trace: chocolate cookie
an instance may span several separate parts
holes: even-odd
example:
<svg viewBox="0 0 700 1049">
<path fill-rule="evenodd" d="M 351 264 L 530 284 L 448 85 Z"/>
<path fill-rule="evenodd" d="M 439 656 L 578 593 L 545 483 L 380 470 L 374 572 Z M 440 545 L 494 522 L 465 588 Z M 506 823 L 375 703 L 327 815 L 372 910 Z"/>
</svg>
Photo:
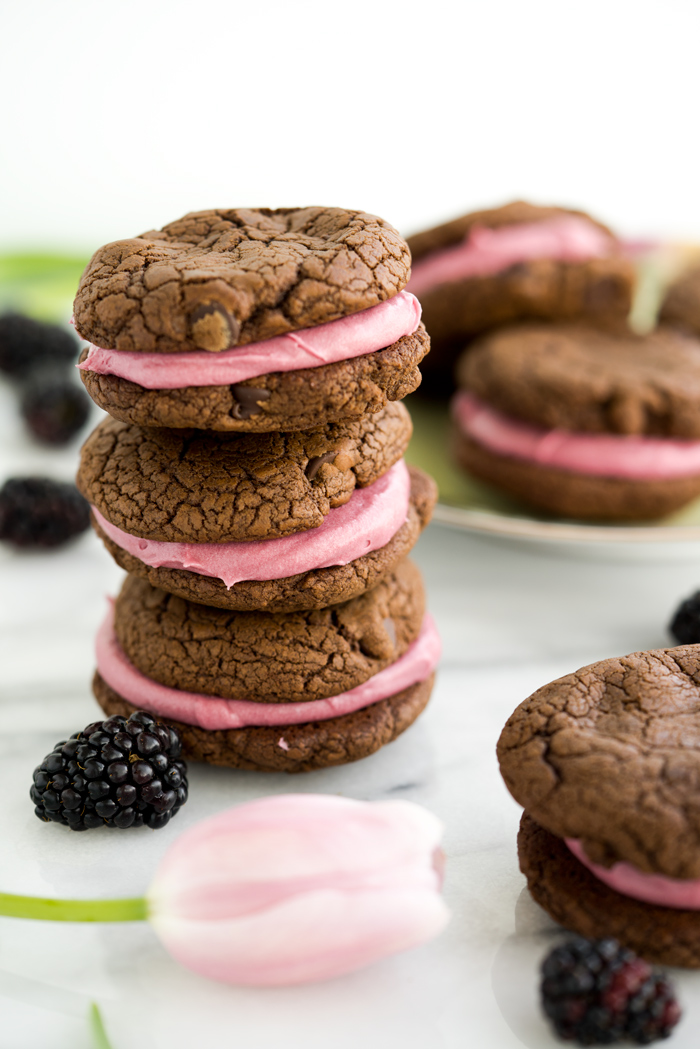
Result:
<svg viewBox="0 0 700 1049">
<path fill-rule="evenodd" d="M 609 229 L 582 212 L 556 207 L 538 207 L 521 201 L 498 208 L 472 213 L 407 238 L 413 259 L 413 275 L 408 287 L 421 301 L 423 316 L 432 340 L 432 353 L 424 368 L 425 379 L 434 385 L 450 383 L 452 366 L 467 342 L 481 332 L 524 319 L 563 320 L 586 317 L 597 322 L 624 319 L 630 310 L 635 279 L 634 265 L 622 256 L 620 245 Z M 481 275 L 474 270 L 468 276 L 430 281 L 425 264 L 474 241 L 482 230 L 494 231 L 526 229 L 566 218 L 576 220 L 573 249 L 559 258 L 545 253 L 542 257 L 528 257 L 527 250 L 519 260 L 517 249 L 504 253 L 502 266 L 492 262 Z M 593 231 L 590 258 L 578 238 L 581 231 Z"/>
<path fill-rule="evenodd" d="M 641 337 L 622 330 L 602 330 L 579 324 L 555 325 L 528 324 L 506 328 L 481 338 L 460 358 L 457 374 L 461 389 L 453 401 L 456 457 L 462 466 L 476 476 L 547 512 L 580 519 L 641 520 L 664 516 L 700 495 L 700 341 L 666 327 Z"/>
<path fill-rule="evenodd" d="M 205 695 L 267 703 L 292 703 L 325 698 L 349 691 L 396 661 L 419 635 L 426 607 L 420 572 L 405 559 L 373 589 L 345 603 L 318 610 L 283 614 L 260 612 L 231 612 L 192 603 L 152 587 L 137 576 L 128 576 L 115 603 L 114 627 L 117 639 L 126 657 L 142 674 L 170 688 Z"/>
<path fill-rule="evenodd" d="M 365 758 L 395 739 L 410 726 L 426 706 L 435 680 L 433 674 L 428 678 L 366 708 L 327 720 L 280 727 L 252 727 L 224 730 L 207 730 L 170 719 L 181 735 L 183 742 L 183 755 L 189 760 L 253 771 L 297 773 L 345 764 Z M 93 689 L 99 705 L 108 715 L 132 713 L 136 708 L 105 683 L 98 673 L 93 681 Z"/>
<path fill-rule="evenodd" d="M 84 496 L 109 522 L 133 536 L 167 542 L 234 542 L 278 537 L 318 527 L 331 509 L 347 502 L 355 487 L 368 487 L 402 457 L 411 435 L 411 419 L 403 405 L 397 403 L 361 420 L 293 433 L 242 435 L 143 428 L 106 418 L 93 432 L 83 446 L 77 484 Z"/>
<path fill-rule="evenodd" d="M 700 966 L 700 723 L 700 646 L 688 645 L 602 660 L 542 687 L 518 707 L 505 726 L 498 743 L 498 759 L 507 788 L 526 811 L 520 838 L 521 864 L 534 896 L 557 920 L 588 936 L 614 936 L 648 958 L 674 964 Z"/>
<path fill-rule="evenodd" d="M 700 267 L 693 267 L 671 284 L 661 305 L 659 316 L 659 322 L 676 326 L 696 335 L 700 335 Z"/>
<path fill-rule="evenodd" d="M 236 384 L 151 390 L 121 377 L 81 370 L 81 378 L 94 402 L 117 419 L 149 427 L 197 428 L 218 431 L 249 432 L 289 431 L 310 428 L 330 422 L 345 420 L 380 411 L 388 401 L 401 400 L 420 386 L 421 376 L 418 366 L 430 349 L 430 341 L 422 322 L 414 333 L 403 337 L 387 348 L 347 360 L 295 371 L 270 373 Z"/>
<path fill-rule="evenodd" d="M 642 337 L 622 329 L 605 330 L 582 324 L 526 324 L 508 327 L 483 337 L 461 357 L 457 370 L 458 384 L 499 410 L 536 426 L 588 433 L 605 433 L 700 439 L 700 341 L 663 326 Z"/>
<path fill-rule="evenodd" d="M 410 271 L 410 255 L 404 241 L 390 225 L 374 215 L 342 209 L 313 207 L 276 209 L 220 209 L 191 213 L 157 231 L 105 245 L 94 254 L 82 277 L 74 305 L 76 331 L 90 343 L 122 351 L 172 353 L 195 349 L 217 352 L 325 323 L 361 311 L 392 297 L 404 287 Z"/>
<path fill-rule="evenodd" d="M 606 659 L 543 686 L 517 708 L 501 734 L 497 750 L 502 774 L 512 795 L 540 825 L 559 837 L 580 838 L 591 861 L 605 865 L 624 860 L 642 871 L 680 879 L 700 879 L 700 818 L 695 810 L 700 794 L 700 646 L 688 645 L 674 648 L 639 652 L 623 657 Z"/>
<path fill-rule="evenodd" d="M 351 599 L 372 588 L 410 552 L 423 528 L 429 523 L 437 498 L 437 488 L 432 478 L 412 466 L 409 470 L 411 481 L 410 501 L 406 520 L 386 544 L 345 564 L 315 569 L 269 580 L 245 580 L 228 587 L 221 579 L 182 569 L 149 566 L 108 537 L 93 517 L 93 527 L 117 563 L 128 572 L 147 580 L 153 585 L 187 600 L 224 609 L 245 611 L 290 612 L 320 608 Z"/>
<path fill-rule="evenodd" d="M 222 210 L 194 213 L 157 231 L 99 248 L 84 273 L 74 305 L 76 330 L 93 344 L 81 357 L 81 375 L 92 398 L 117 419 L 145 426 L 262 432 L 304 429 L 373 412 L 413 391 L 421 381 L 417 366 L 430 347 L 416 300 L 402 292 L 411 264 L 407 246 L 391 226 L 374 216 L 337 209 L 302 209 Z"/>
<path fill-rule="evenodd" d="M 556 921 L 565 927 L 586 937 L 597 939 L 613 937 L 638 954 L 657 964 L 700 969 L 700 911 L 658 906 L 622 895 L 595 878 L 573 855 L 561 839 L 551 834 L 524 812 L 518 836 L 518 853 L 521 871 L 527 879 L 529 891 L 537 903 Z"/>
</svg>

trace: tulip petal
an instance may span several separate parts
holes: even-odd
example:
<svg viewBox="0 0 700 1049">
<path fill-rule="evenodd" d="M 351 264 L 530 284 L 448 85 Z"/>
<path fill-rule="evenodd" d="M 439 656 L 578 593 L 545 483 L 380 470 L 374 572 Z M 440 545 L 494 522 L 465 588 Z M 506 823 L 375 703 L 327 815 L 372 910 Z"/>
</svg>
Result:
<svg viewBox="0 0 700 1049">
<path fill-rule="evenodd" d="M 450 917 L 439 894 L 441 875 L 434 862 L 442 831 L 441 823 L 425 809 L 404 801 L 370 803 L 330 796 L 306 794 L 263 798 L 217 815 L 184 833 L 166 853 L 149 892 L 149 917 L 167 949 L 185 965 L 203 975 L 228 982 L 252 985 L 283 985 L 328 978 L 349 972 L 391 953 L 417 945 L 439 933 Z"/>
<path fill-rule="evenodd" d="M 169 952 L 185 966 L 206 977 L 234 984 L 258 986 L 282 986 L 331 978 L 354 971 L 391 954 L 419 945 L 438 934 L 449 921 L 449 913 L 440 896 L 433 890 L 392 890 L 346 893 L 330 890 L 319 891 L 293 897 L 254 915 L 226 921 L 207 922 L 162 916 L 153 920 L 154 927 Z"/>
<path fill-rule="evenodd" d="M 380 873 L 410 868 L 416 860 L 433 878 L 432 855 L 441 837 L 442 825 L 429 811 L 403 801 L 371 803 L 319 795 L 290 795 L 260 799 L 210 818 L 180 837 L 167 853 L 158 870 L 149 895 L 154 909 L 174 909 L 190 918 L 229 918 L 295 893 L 335 884 L 341 886 L 355 883 L 363 877 L 379 878 Z"/>
</svg>

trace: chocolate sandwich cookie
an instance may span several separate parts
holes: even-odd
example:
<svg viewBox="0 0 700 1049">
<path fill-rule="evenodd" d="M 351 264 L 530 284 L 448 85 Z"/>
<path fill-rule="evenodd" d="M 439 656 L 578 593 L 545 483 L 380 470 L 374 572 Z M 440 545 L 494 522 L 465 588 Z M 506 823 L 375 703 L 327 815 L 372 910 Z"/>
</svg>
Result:
<svg viewBox="0 0 700 1049">
<path fill-rule="evenodd" d="M 405 729 L 426 703 L 440 647 L 430 620 L 425 616 L 423 588 L 418 570 L 406 560 L 371 591 L 348 602 L 321 610 L 283 615 L 264 613 L 234 613 L 192 604 L 129 576 L 98 636 L 95 693 L 103 709 L 113 712 L 138 705 L 186 726 L 186 754 L 234 767 L 302 771 L 364 757 Z"/>
<path fill-rule="evenodd" d="M 135 538 L 169 543 L 205 543 L 242 542 L 290 535 L 320 526 L 331 509 L 347 503 L 355 489 L 370 486 L 403 456 L 411 435 L 411 419 L 404 405 L 397 403 L 361 420 L 329 424 L 322 428 L 289 433 L 233 434 L 188 430 L 147 429 L 107 418 L 94 430 L 82 448 L 77 484 L 85 497 L 106 521 Z"/>
<path fill-rule="evenodd" d="M 669 287 L 660 308 L 659 317 L 660 322 L 678 327 L 690 333 L 700 335 L 700 267 L 693 267 L 676 279 Z"/>
<path fill-rule="evenodd" d="M 414 264 L 408 288 L 422 303 L 424 320 L 431 337 L 432 353 L 423 370 L 428 381 L 450 383 L 453 364 L 467 341 L 486 330 L 517 321 L 531 319 L 560 320 L 586 318 L 598 321 L 625 318 L 630 309 L 635 278 L 633 265 L 621 254 L 621 246 L 609 229 L 583 212 L 557 207 L 539 207 L 520 201 L 502 207 L 471 213 L 408 238 Z"/>
<path fill-rule="evenodd" d="M 555 920 L 585 936 L 600 938 L 611 936 L 653 962 L 700 968 L 700 821 L 697 817 L 700 787 L 700 646 L 689 645 L 603 660 L 544 686 L 518 707 L 503 729 L 497 748 L 501 771 L 511 795 L 525 808 L 518 842 L 520 863 L 533 896 Z"/>
<path fill-rule="evenodd" d="M 299 430 L 379 411 L 388 401 L 399 400 L 415 389 L 421 380 L 417 366 L 430 347 L 416 299 L 402 290 L 409 276 L 410 255 L 406 244 L 391 226 L 375 216 L 334 208 L 219 210 L 195 213 L 143 236 L 106 245 L 95 253 L 81 280 L 74 306 L 76 331 L 92 344 L 81 358 L 81 375 L 93 400 L 117 419 L 145 426 L 255 432 Z"/>
<path fill-rule="evenodd" d="M 342 563 L 347 554 L 325 556 L 326 561 L 341 558 L 340 562 L 276 577 L 274 571 L 289 572 L 289 567 L 276 561 L 278 546 L 271 550 L 260 548 L 263 558 L 258 573 L 270 577 L 261 579 L 242 579 L 227 586 L 225 579 L 203 574 L 200 566 L 184 570 L 182 557 L 179 568 L 170 568 L 167 555 L 162 564 L 148 564 L 135 554 L 131 554 L 107 535 L 93 518 L 92 525 L 116 562 L 126 571 L 187 600 L 242 612 L 263 609 L 267 612 L 298 612 L 308 608 L 320 608 L 356 597 L 371 589 L 411 551 L 423 529 L 427 526 L 438 498 L 438 489 L 432 478 L 415 467 L 408 467 L 410 486 L 405 520 L 384 544 L 366 553 L 361 552 L 363 542 L 361 536 L 356 556 Z"/>
<path fill-rule="evenodd" d="M 432 515 L 437 498 L 437 486 L 431 477 L 414 467 L 408 467 L 408 496 L 403 513 L 403 499 L 390 505 L 385 497 L 390 489 L 380 484 L 363 496 L 355 492 L 345 513 L 330 511 L 324 535 L 309 532 L 305 551 L 302 534 L 290 542 L 262 541 L 254 545 L 222 544 L 219 552 L 201 546 L 202 554 L 187 543 L 171 553 L 164 545 L 146 543 L 147 549 L 131 552 L 124 547 L 125 535 L 112 528 L 108 536 L 105 522 L 98 524 L 93 513 L 93 527 L 120 567 L 179 597 L 213 607 L 243 611 L 291 612 L 319 608 L 349 600 L 372 588 L 410 552 Z M 380 512 L 380 520 L 375 522 L 375 504 Z M 358 530 L 353 526 L 357 517 L 361 520 Z M 364 501 L 354 516 L 360 498 Z M 251 574 L 262 578 L 245 578 Z M 137 548 L 147 541 L 138 541 Z"/>
<path fill-rule="evenodd" d="M 641 337 L 622 330 L 601 330 L 580 324 L 543 325 L 531 323 L 510 327 L 480 338 L 461 358 L 456 372 L 460 389 L 453 402 L 456 456 L 467 471 L 536 507 L 557 515 L 584 519 L 639 520 L 658 517 L 676 510 L 700 494 L 700 341 L 666 327 Z"/>
</svg>

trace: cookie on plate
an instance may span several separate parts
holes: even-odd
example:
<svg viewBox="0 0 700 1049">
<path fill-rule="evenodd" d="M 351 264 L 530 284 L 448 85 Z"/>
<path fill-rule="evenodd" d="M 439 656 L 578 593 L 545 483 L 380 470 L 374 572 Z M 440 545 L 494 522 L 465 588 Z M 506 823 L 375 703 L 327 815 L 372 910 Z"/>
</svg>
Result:
<svg viewBox="0 0 700 1049">
<path fill-rule="evenodd" d="M 623 256 L 620 244 L 610 230 L 583 212 L 556 207 L 542 207 L 518 201 L 501 207 L 472 213 L 407 238 L 414 262 L 408 288 L 421 302 L 425 324 L 431 336 L 432 352 L 423 369 L 426 376 L 450 378 L 455 359 L 470 338 L 492 328 L 526 319 L 564 320 L 579 318 L 607 321 L 628 316 L 635 279 L 633 264 Z"/>
<path fill-rule="evenodd" d="M 440 645 L 432 622 L 426 615 L 420 573 L 409 561 L 403 561 L 372 590 L 341 605 L 299 613 L 229 612 L 184 601 L 134 576 L 128 576 L 98 635 L 95 694 L 104 711 L 110 714 L 141 708 L 161 715 L 182 732 L 186 757 L 238 768 L 295 772 L 341 764 L 367 756 L 397 736 L 413 722 L 428 701 Z"/>
<path fill-rule="evenodd" d="M 660 322 L 678 327 L 690 333 L 700 335 L 700 266 L 694 266 L 679 276 L 669 287 L 660 308 L 659 315 Z"/>
<path fill-rule="evenodd" d="M 518 840 L 520 865 L 534 899 L 559 923 L 585 936 L 595 938 L 614 937 L 643 957 L 664 964 L 700 969 L 700 646 L 689 645 L 605 659 L 542 687 L 518 707 L 505 726 L 498 744 L 499 764 L 508 789 L 525 810 Z"/>
<path fill-rule="evenodd" d="M 93 400 L 117 419 L 143 426 L 263 432 L 305 429 L 377 411 L 414 390 L 421 380 L 418 365 L 430 348 L 417 300 L 403 289 L 409 276 L 410 256 L 406 243 L 387 222 L 362 212 L 316 207 L 296 209 L 224 209 L 192 213 L 160 230 L 104 246 L 96 252 L 83 275 L 74 304 L 75 330 L 92 345 L 81 355 L 81 376 Z"/>
<path fill-rule="evenodd" d="M 457 460 L 468 472 L 539 509 L 564 517 L 618 521 L 651 519 L 668 514 L 700 495 L 700 341 L 665 327 L 644 336 L 576 324 L 547 325 L 531 323 L 504 328 L 481 338 L 461 358 L 456 372 L 460 389 L 452 402 Z"/>
</svg>

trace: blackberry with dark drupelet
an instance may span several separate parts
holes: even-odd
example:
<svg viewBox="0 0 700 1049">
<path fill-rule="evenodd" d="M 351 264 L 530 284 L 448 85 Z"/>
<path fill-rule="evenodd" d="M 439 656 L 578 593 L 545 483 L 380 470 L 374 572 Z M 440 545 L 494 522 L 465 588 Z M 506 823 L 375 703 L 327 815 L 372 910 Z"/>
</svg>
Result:
<svg viewBox="0 0 700 1049">
<path fill-rule="evenodd" d="M 74 485 L 44 477 L 17 477 L 9 479 L 0 490 L 0 539 L 25 548 L 49 548 L 61 545 L 89 528 L 90 506 Z"/>
<path fill-rule="evenodd" d="M 681 1012 L 670 983 L 664 975 L 613 939 L 593 940 L 577 937 L 556 948 L 547 956 L 542 965 L 541 997 L 543 1009 L 560 1038 L 583 1045 L 603 1045 L 624 1041 L 645 1044 L 667 1037 L 680 1018 Z"/>
<path fill-rule="evenodd" d="M 681 603 L 676 610 L 669 628 L 674 638 L 680 645 L 700 643 L 700 590 Z"/>
<path fill-rule="evenodd" d="M 59 742 L 34 772 L 30 796 L 35 805 L 35 813 L 43 822 L 54 821 L 78 831 L 104 826 L 126 829 L 145 825 L 155 830 L 165 826 L 187 800 L 188 788 L 185 762 L 180 758 L 182 747 L 180 737 L 176 730 L 144 711 L 136 711 L 128 719 L 117 715 L 89 725 L 66 741 Z"/>
<path fill-rule="evenodd" d="M 62 365 L 67 367 L 78 362 L 79 346 L 74 334 L 60 326 L 42 322 L 18 313 L 10 312 L 0 315 L 0 371 L 15 378 L 23 378 L 34 368 L 49 365 Z"/>
<path fill-rule="evenodd" d="M 29 429 L 38 440 L 50 444 L 65 444 L 82 429 L 90 415 L 91 403 L 82 386 L 77 384 L 71 377 L 55 369 L 46 369 L 32 372 L 24 386 L 21 403 L 21 413 Z"/>
</svg>

